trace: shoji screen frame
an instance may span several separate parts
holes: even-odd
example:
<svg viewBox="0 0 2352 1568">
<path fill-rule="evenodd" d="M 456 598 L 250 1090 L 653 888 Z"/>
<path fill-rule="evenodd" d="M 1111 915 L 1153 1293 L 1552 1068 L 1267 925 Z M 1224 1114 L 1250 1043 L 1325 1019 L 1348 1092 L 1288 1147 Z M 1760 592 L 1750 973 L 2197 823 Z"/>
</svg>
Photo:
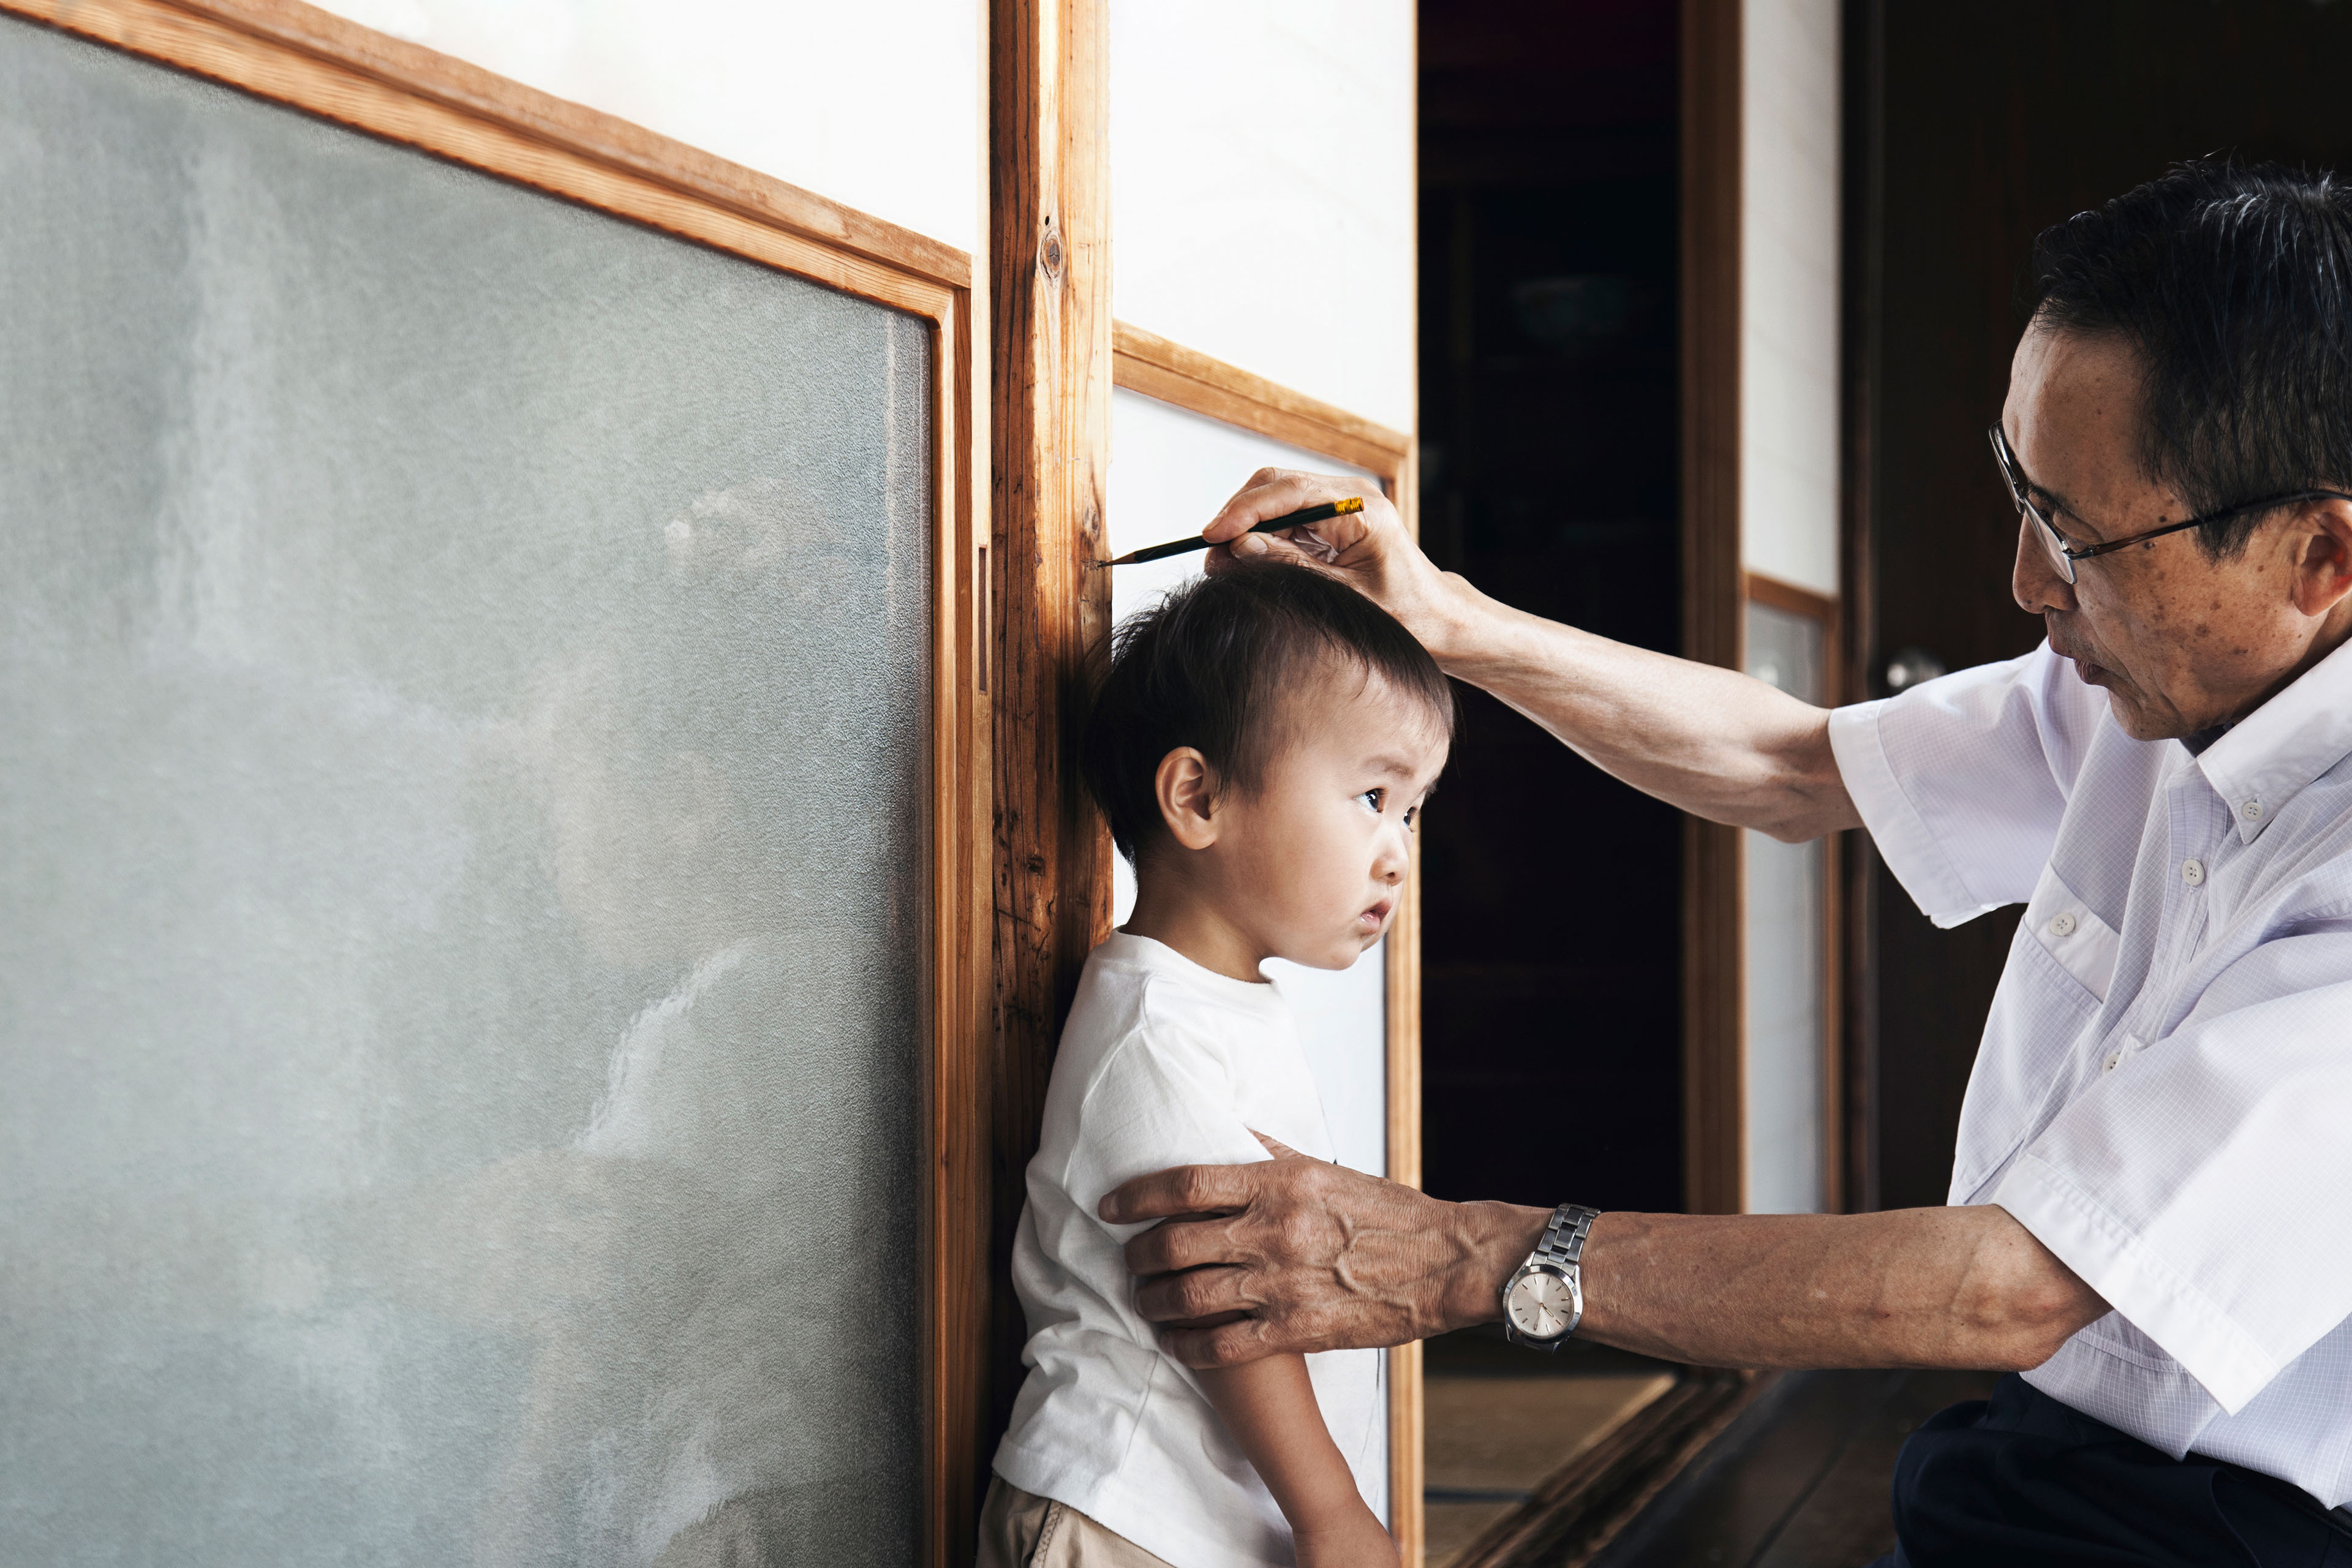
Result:
<svg viewBox="0 0 2352 1568">
<path fill-rule="evenodd" d="M 1377 477 L 1411 531 L 1416 531 L 1415 439 L 1122 321 L 1113 323 L 1113 384 L 1286 444 L 1366 469 Z M 1419 841 L 1414 842 L 1414 870 L 1388 939 L 1385 982 L 1386 1051 L 1386 1152 L 1389 1178 L 1417 1187 L 1421 1181 L 1421 984 Z M 1423 1558 L 1422 1348 L 1418 1342 L 1390 1351 L 1390 1490 L 1391 1527 L 1408 1565 Z"/>
<path fill-rule="evenodd" d="M 0 0 L 0 9 L 421 152 L 906 312 L 929 324 L 933 348 L 932 731 L 924 1130 L 921 1236 L 910 1238 L 909 1257 L 924 1260 L 925 1560 L 939 1566 L 968 1556 L 980 1454 L 985 1319 L 990 773 L 984 647 L 983 508 L 978 497 L 987 476 L 985 361 L 973 331 L 972 263 L 965 253 L 633 125 L 290 0 Z"/>
</svg>

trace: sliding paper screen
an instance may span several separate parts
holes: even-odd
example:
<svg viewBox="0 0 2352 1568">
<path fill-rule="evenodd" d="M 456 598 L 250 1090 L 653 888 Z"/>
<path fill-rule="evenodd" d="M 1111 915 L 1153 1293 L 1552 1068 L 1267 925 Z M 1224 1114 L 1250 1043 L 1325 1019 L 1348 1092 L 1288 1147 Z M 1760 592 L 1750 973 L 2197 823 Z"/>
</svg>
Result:
<svg viewBox="0 0 2352 1568">
<path fill-rule="evenodd" d="M 0 1564 L 901 1563 L 916 1559 L 923 1520 L 923 1295 L 915 1279 L 929 987 L 936 342 L 923 321 L 20 21 L 0 19 Z"/>
</svg>

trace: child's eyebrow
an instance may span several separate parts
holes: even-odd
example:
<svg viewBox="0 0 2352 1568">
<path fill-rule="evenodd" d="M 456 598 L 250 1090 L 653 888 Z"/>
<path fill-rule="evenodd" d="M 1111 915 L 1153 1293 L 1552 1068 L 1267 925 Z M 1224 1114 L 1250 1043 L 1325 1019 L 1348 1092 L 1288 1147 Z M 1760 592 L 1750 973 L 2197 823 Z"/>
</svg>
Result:
<svg viewBox="0 0 2352 1568">
<path fill-rule="evenodd" d="M 1394 754 L 1383 753 L 1369 759 L 1366 765 L 1371 769 L 1396 778 L 1410 779 L 1415 772 L 1415 765 L 1412 760 Z"/>
</svg>

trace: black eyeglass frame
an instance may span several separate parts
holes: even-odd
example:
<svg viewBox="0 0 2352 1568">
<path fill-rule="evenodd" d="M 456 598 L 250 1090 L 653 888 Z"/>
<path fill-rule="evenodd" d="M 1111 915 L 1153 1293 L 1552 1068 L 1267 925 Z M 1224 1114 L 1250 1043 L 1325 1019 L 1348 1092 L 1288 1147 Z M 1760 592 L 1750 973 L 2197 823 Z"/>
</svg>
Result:
<svg viewBox="0 0 2352 1568">
<path fill-rule="evenodd" d="M 2105 554 L 2162 536 L 2220 522 L 2245 514 L 2310 500 L 2331 499 L 2352 500 L 2352 494 L 2334 489 L 2312 489 L 2290 492 L 2242 504 L 2081 549 L 2069 548 L 2046 510 L 2037 504 L 2000 422 L 1989 426 L 1987 433 L 1998 466 L 2020 513 L 2039 523 L 2046 551 L 2062 579 L 2070 585 L 2077 582 L 2074 563 Z"/>
</svg>

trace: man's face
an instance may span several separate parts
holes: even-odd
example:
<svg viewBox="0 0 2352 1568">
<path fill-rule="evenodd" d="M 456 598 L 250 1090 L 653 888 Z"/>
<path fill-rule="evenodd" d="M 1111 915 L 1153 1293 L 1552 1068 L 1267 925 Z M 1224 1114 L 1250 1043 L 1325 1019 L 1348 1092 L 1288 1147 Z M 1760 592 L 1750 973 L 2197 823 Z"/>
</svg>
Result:
<svg viewBox="0 0 2352 1568">
<path fill-rule="evenodd" d="M 1338 671 L 1291 695 L 1283 720 L 1289 731 L 1259 791 L 1233 792 L 1218 803 L 1219 834 L 1212 854 L 1227 918 L 1247 932 L 1256 951 L 1311 967 L 1346 969 L 1380 939 L 1392 921 L 1410 864 L 1413 819 L 1444 764 L 1448 745 L 1439 723 L 1423 706 L 1354 671 Z"/>
<path fill-rule="evenodd" d="M 2194 530 L 2175 533 L 2076 564 L 2077 581 L 2069 586 L 2053 568 L 2030 519 L 2021 517 L 2012 589 L 2019 606 L 2042 616 L 2053 651 L 2074 661 L 2083 680 L 2105 689 L 2119 726 L 2142 741 L 2186 736 L 2249 712 L 2310 662 L 2321 626 L 2295 603 L 2296 577 L 2313 536 L 2291 511 L 2263 521 L 2240 553 L 2218 562 L 2208 557 Z M 2147 478 L 2140 469 L 2140 368 L 2136 353 L 2118 342 L 2034 326 L 2017 349 L 2001 422 L 2021 468 L 2069 544 L 2079 548 L 2126 536 L 2194 515 L 2179 495 Z"/>
</svg>

